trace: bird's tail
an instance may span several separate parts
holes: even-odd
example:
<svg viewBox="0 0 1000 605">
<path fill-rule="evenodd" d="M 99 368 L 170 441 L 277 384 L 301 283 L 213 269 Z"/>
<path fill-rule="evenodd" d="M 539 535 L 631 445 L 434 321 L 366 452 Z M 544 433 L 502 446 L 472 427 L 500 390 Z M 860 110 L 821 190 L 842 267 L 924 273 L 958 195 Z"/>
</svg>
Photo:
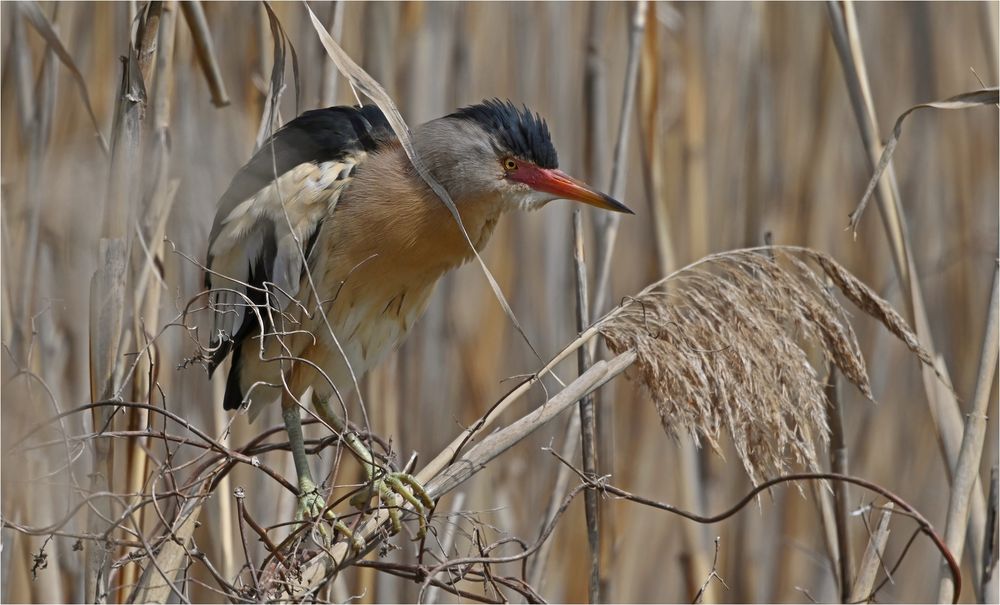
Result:
<svg viewBox="0 0 1000 605">
<path fill-rule="evenodd" d="M 243 395 L 240 383 L 240 376 L 242 364 L 241 355 L 241 344 L 237 344 L 233 351 L 232 364 L 227 379 L 223 403 L 224 410 L 232 410 L 239 409 L 243 403 Z"/>
</svg>

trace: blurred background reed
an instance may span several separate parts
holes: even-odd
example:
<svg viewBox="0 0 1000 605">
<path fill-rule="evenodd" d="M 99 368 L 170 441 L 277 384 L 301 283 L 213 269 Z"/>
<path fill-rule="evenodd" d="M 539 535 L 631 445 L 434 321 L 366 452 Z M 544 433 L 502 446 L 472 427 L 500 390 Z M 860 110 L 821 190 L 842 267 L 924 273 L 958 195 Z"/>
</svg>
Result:
<svg viewBox="0 0 1000 605">
<path fill-rule="evenodd" d="M 4 3 L 1 8 L 2 34 L 3 442 L 11 445 L 45 418 L 106 396 L 93 387 L 101 365 L 91 354 L 102 292 L 92 292 L 92 277 L 113 255 L 98 242 L 130 238 L 122 345 L 108 368 L 109 384 L 127 382 L 126 397 L 163 406 L 216 437 L 225 432 L 220 390 L 197 364 L 182 364 L 196 352 L 190 332 L 173 323 L 202 285 L 201 262 L 217 199 L 255 146 L 275 58 L 268 15 L 258 3 L 161 4 L 157 55 L 136 58 L 146 97 L 140 114 L 117 108 L 125 53 L 143 3 Z M 769 242 L 810 246 L 830 254 L 902 311 L 908 307 L 877 210 L 868 210 L 855 240 L 845 226 L 873 171 L 854 116 L 826 5 L 815 3 L 653 3 L 648 6 L 622 199 L 638 212 L 620 223 L 608 300 L 612 303 L 707 253 Z M 606 190 L 610 184 L 634 4 L 353 2 L 311 5 L 349 54 L 385 87 L 411 125 L 493 96 L 524 103 L 548 118 L 562 167 Z M 972 403 L 998 246 L 998 121 L 995 107 L 920 113 L 908 118 L 894 161 L 913 259 L 933 340 L 965 411 Z M 717 574 L 702 598 L 721 602 L 838 601 L 840 594 L 815 491 L 783 487 L 720 524 L 704 527 L 662 512 L 607 497 L 602 568 L 607 601 L 691 601 L 704 581 L 718 541 Z M 363 381 L 372 426 L 405 461 L 414 451 L 427 461 L 511 387 L 504 379 L 533 372 L 539 364 L 504 316 L 477 267 L 470 265 L 445 278 L 409 341 Z M 997 83 L 997 2 L 985 3 L 864 3 L 853 7 L 882 140 L 899 114 L 912 105 Z M 915 357 L 860 312 L 854 317 L 877 405 L 846 384 L 840 390 L 849 470 L 904 497 L 944 533 L 950 476 Z M 709 514 L 725 509 L 752 487 L 732 449 L 723 457 L 665 437 L 648 395 L 634 382 L 619 379 L 603 390 L 601 406 L 613 406 L 611 481 L 626 490 Z M 484 255 L 537 350 L 546 359 L 576 335 L 572 221 L 569 204 L 557 201 L 538 213 L 503 219 Z M 88 476 L 97 456 L 106 456 L 113 492 L 133 494 L 145 475 L 133 456 L 140 438 L 114 440 L 110 451 L 73 438 L 93 432 L 98 415 L 72 413 L 3 455 L 3 521 L 43 529 L 66 516 L 94 484 Z M 509 534 L 535 541 L 560 463 L 540 448 L 563 439 L 564 418 L 524 442 L 439 504 L 438 513 L 460 509 L 484 523 L 487 543 Z M 87 556 L 73 536 L 87 532 L 86 507 L 60 527 L 30 536 L 6 526 L 2 531 L 2 601 L 88 601 Z M 292 518 L 295 499 L 250 465 L 238 465 L 207 502 L 194 541 L 225 578 L 234 578 L 245 561 L 233 515 L 232 488 L 242 486 L 250 514 L 271 524 Z M 301 3 L 271 6 L 298 56 L 300 110 L 355 101 L 325 53 Z M 558 525 L 537 591 L 551 601 L 586 601 L 590 566 L 582 498 Z M 941 558 L 925 539 L 918 539 L 878 598 L 885 603 L 935 600 Z M 357 567 L 345 573 L 329 598 L 356 596 L 362 603 L 414 600 L 418 584 Z M 28 18 L 31 9 L 47 17 L 86 84 L 100 133 L 125 154 L 105 155 L 74 77 Z M 221 600 L 203 563 L 192 563 L 182 590 L 193 603 Z M 984 491 L 998 456 L 996 385 L 994 377 L 981 475 Z M 275 407 L 252 426 L 238 417 L 224 442 L 240 445 L 281 421 Z M 878 516 L 867 513 L 848 518 L 854 560 L 859 559 Z M 222 88 L 210 86 L 195 29 L 202 12 Z M 279 123 L 297 112 L 291 57 L 287 57 Z M 904 550 L 911 525 L 896 517 L 884 557 L 891 562 Z M 148 457 L 190 459 L 198 454 L 149 440 Z M 270 452 L 261 459 L 287 477 L 295 477 L 288 452 Z M 114 570 L 111 587 L 137 581 L 139 561 Z M 964 602 L 976 600 L 976 568 L 966 556 Z M 130 412 L 112 420 L 118 430 L 144 427 L 148 418 Z M 847 506 L 853 511 L 875 500 L 871 493 L 852 488 Z M 593 216 L 585 215 L 588 257 L 594 255 Z M 593 98 L 584 93 L 588 59 L 596 76 Z M 153 368 L 134 353 L 153 340 Z M 538 388 L 509 418 L 543 401 Z M 588 102 L 599 108 L 597 124 L 588 122 Z M 251 539 L 252 556 L 261 561 L 264 547 Z M 128 587 L 110 593 L 109 601 L 128 598 Z M 127 122 L 113 141 L 114 115 Z M 564 379 L 576 371 L 570 361 L 559 369 Z"/>
</svg>

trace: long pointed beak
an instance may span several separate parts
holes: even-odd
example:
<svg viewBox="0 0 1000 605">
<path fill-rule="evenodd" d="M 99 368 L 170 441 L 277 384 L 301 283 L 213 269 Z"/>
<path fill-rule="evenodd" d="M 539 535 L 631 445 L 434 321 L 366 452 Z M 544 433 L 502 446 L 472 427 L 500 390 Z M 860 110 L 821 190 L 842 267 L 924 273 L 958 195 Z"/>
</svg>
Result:
<svg viewBox="0 0 1000 605">
<path fill-rule="evenodd" d="M 588 185 L 556 169 L 549 169 L 539 168 L 523 181 L 536 190 L 551 194 L 561 198 L 584 203 L 605 210 L 630 214 L 635 214 L 632 210 L 617 200 L 592 188 Z"/>
</svg>

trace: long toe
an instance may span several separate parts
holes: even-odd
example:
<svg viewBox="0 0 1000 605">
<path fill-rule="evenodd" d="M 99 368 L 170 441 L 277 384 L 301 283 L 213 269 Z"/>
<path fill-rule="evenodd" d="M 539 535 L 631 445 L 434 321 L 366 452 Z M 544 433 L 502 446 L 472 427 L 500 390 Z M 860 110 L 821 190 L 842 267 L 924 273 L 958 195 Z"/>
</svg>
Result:
<svg viewBox="0 0 1000 605">
<path fill-rule="evenodd" d="M 296 521 L 315 518 L 321 514 L 325 507 L 325 500 L 321 495 L 314 491 L 306 493 L 299 497 L 296 513 Z"/>
<path fill-rule="evenodd" d="M 411 505 L 413 511 L 417 516 L 419 525 L 417 535 L 418 540 L 423 538 L 427 529 L 427 515 L 434 505 L 433 501 L 419 482 L 411 474 L 399 472 L 395 473 L 389 473 L 377 481 L 378 492 L 381 500 L 390 510 L 390 517 L 397 504 L 397 495 Z M 397 522 L 394 518 L 394 530 L 398 532 Z"/>
</svg>

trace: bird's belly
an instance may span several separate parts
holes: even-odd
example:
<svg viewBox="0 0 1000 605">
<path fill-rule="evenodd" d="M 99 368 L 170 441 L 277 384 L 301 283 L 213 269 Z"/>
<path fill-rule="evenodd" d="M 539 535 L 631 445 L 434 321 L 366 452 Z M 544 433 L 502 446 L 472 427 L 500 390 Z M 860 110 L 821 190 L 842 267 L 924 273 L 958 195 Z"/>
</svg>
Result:
<svg viewBox="0 0 1000 605">
<path fill-rule="evenodd" d="M 356 293 L 331 307 L 324 317 L 316 313 L 309 330 L 316 339 L 298 355 L 307 362 L 301 370 L 303 384 L 297 386 L 302 389 L 311 385 L 316 398 L 346 397 L 354 390 L 365 373 L 379 363 L 385 356 L 402 342 L 425 308 L 434 283 L 420 287 L 402 288 L 393 295 L 380 288 Z"/>
</svg>

